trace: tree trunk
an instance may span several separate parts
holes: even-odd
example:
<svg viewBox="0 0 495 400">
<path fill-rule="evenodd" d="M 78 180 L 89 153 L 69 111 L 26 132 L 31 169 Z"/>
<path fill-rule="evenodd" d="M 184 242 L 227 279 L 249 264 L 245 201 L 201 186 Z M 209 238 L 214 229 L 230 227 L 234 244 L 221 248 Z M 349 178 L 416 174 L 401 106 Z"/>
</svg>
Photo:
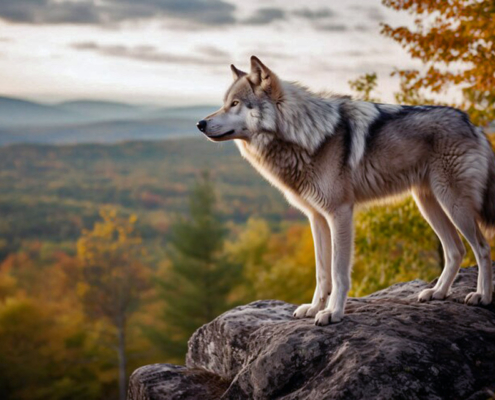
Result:
<svg viewBox="0 0 495 400">
<path fill-rule="evenodd" d="M 119 321 L 117 328 L 118 332 L 118 349 L 119 371 L 119 400 L 126 400 L 127 382 L 127 372 L 126 374 L 127 367 L 127 363 L 125 347 L 126 342 L 125 333 L 125 317 L 122 317 Z"/>
</svg>

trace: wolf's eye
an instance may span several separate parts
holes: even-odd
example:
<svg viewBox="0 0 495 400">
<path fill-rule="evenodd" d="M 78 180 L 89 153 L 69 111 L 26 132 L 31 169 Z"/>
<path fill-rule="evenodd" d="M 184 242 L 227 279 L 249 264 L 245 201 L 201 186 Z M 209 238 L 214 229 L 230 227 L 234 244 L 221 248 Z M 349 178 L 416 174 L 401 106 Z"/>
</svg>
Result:
<svg viewBox="0 0 495 400">
<path fill-rule="evenodd" d="M 238 105 L 239 103 L 240 102 L 236 100 L 231 103 L 231 107 L 234 107 Z"/>
</svg>

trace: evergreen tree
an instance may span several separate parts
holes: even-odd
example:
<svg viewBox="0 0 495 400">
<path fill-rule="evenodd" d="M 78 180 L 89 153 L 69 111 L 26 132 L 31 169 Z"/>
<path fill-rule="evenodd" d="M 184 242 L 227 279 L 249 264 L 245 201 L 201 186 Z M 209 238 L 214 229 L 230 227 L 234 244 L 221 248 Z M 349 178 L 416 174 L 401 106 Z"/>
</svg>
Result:
<svg viewBox="0 0 495 400">
<path fill-rule="evenodd" d="M 226 230 L 215 208 L 216 197 L 213 186 L 207 173 L 204 173 L 193 188 L 189 203 L 189 216 L 185 218 L 178 218 L 172 227 L 172 233 L 169 245 L 170 264 L 163 278 L 156 280 L 158 295 L 163 304 L 162 318 L 163 328 L 147 328 L 148 335 L 153 342 L 162 349 L 165 355 L 174 360 L 182 358 L 187 350 L 187 341 L 196 329 L 233 306 L 232 296 L 234 287 L 239 283 L 241 275 L 240 268 L 228 261 L 224 248 Z"/>
</svg>

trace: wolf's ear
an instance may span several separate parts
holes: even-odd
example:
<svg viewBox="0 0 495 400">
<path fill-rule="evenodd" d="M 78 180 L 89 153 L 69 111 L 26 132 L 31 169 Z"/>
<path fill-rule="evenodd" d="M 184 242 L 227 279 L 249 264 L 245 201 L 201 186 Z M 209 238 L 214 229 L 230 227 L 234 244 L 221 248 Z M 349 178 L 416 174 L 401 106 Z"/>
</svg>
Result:
<svg viewBox="0 0 495 400">
<path fill-rule="evenodd" d="M 269 80 L 274 75 L 272 71 L 261 62 L 256 56 L 251 56 L 251 68 L 250 79 L 253 84 L 257 85 L 261 85 L 263 81 Z"/>
<path fill-rule="evenodd" d="M 242 71 L 238 69 L 232 64 L 230 66 L 232 73 L 234 81 L 235 80 L 236 80 L 246 75 L 247 75 L 247 73 Z"/>
<path fill-rule="evenodd" d="M 256 56 L 251 56 L 251 71 L 249 75 L 249 79 L 253 85 L 261 87 L 272 99 L 276 101 L 280 101 L 282 94 L 282 89 L 280 81 L 275 73 L 274 73 L 259 60 Z"/>
</svg>

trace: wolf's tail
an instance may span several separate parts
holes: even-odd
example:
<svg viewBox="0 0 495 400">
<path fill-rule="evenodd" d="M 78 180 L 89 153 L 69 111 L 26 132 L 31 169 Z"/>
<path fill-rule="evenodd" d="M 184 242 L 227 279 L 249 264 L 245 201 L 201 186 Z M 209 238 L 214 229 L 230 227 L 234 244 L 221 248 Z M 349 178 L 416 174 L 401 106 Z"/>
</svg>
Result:
<svg viewBox="0 0 495 400">
<path fill-rule="evenodd" d="M 490 156 L 489 161 L 487 182 L 486 183 L 484 196 L 483 203 L 480 215 L 481 219 L 481 225 L 484 231 L 491 237 L 495 235 L 495 155 L 490 147 Z"/>
</svg>

